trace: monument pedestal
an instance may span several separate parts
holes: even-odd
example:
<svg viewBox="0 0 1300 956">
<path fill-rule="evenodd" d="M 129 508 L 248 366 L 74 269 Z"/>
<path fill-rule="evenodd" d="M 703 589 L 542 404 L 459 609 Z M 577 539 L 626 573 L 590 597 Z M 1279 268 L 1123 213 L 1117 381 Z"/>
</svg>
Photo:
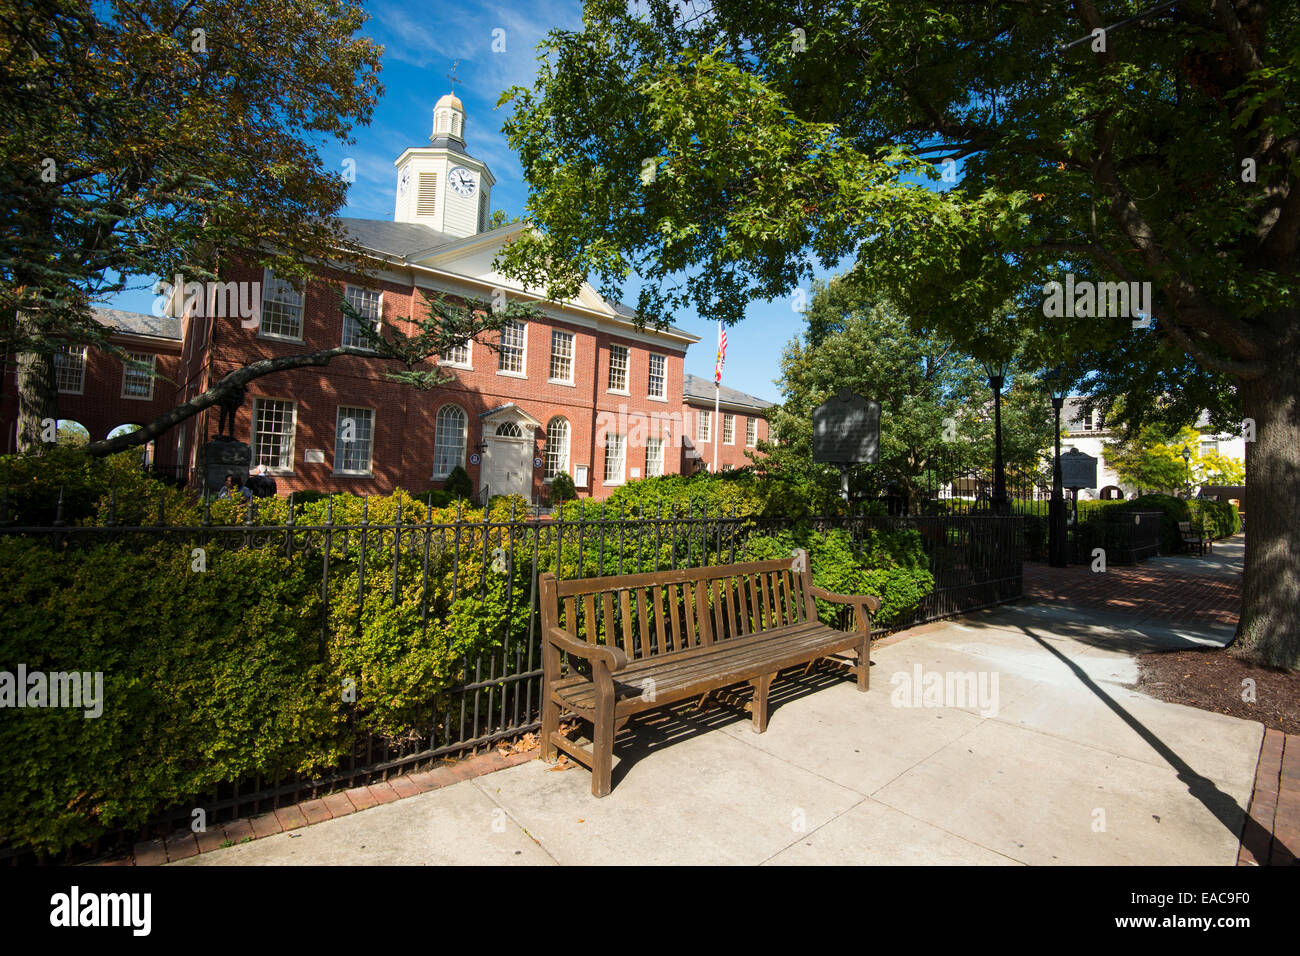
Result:
<svg viewBox="0 0 1300 956">
<path fill-rule="evenodd" d="M 203 489 L 217 495 L 224 486 L 226 475 L 233 474 L 241 485 L 247 482 L 252 454 L 250 446 L 243 442 L 220 436 L 207 442 L 201 447 L 199 466 L 203 479 Z"/>
</svg>

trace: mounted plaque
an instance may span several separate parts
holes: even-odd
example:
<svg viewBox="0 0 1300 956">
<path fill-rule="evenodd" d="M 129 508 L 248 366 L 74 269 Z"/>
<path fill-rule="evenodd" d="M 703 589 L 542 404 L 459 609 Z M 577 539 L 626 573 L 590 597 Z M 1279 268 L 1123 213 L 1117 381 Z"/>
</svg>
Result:
<svg viewBox="0 0 1300 956">
<path fill-rule="evenodd" d="M 1098 459 L 1074 449 L 1061 455 L 1062 487 L 1072 489 L 1095 489 L 1097 485 L 1097 465 Z"/>
<path fill-rule="evenodd" d="M 879 463 L 879 442 L 880 404 L 855 393 L 847 388 L 842 388 L 835 396 L 816 408 L 813 413 L 813 461 L 820 463 L 845 464 Z"/>
</svg>

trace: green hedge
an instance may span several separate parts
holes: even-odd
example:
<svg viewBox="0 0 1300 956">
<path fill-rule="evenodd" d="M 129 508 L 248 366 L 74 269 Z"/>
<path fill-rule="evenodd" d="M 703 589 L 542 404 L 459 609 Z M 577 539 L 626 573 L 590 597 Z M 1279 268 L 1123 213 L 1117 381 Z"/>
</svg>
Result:
<svg viewBox="0 0 1300 956">
<path fill-rule="evenodd" d="M 460 504 L 461 536 L 429 549 L 428 627 L 420 619 L 424 549 L 410 548 L 397 561 L 397 601 L 392 597 L 393 549 L 373 534 L 367 538 L 366 587 L 358 597 L 360 535 L 336 536 L 331 554 L 328 618 L 321 638 L 320 552 L 285 557 L 271 550 L 231 550 L 209 543 L 204 571 L 194 571 L 191 543 L 179 537 L 55 550 L 48 539 L 0 538 L 0 661 L 38 671 L 101 671 L 105 679 L 103 715 L 89 720 L 78 710 L 14 708 L 0 724 L 0 843 L 56 852 L 119 828 L 133 829 L 167 808 L 196 801 L 221 782 L 328 770 L 370 733 L 402 739 L 427 730 L 440 693 L 461 681 L 460 660 L 527 634 L 534 552 L 532 540 L 498 536 L 486 526 L 526 512 L 523 499 L 497 498 L 487 512 Z M 781 486 L 742 474 L 729 481 L 679 481 L 626 486 L 622 508 L 629 513 L 689 507 L 742 514 L 734 541 L 746 555 L 787 554 L 796 547 L 808 547 L 817 583 L 840 592 L 879 594 L 884 604 L 877 623 L 886 625 L 906 614 L 934 586 L 917 533 L 872 531 L 857 550 L 841 531 L 818 536 L 805 528 L 760 534 L 765 514 L 799 507 L 780 500 Z M 26 515 L 39 518 L 49 489 L 63 485 L 69 523 L 106 521 L 110 486 L 116 490 L 118 522 L 152 524 L 160 496 L 171 524 L 198 523 L 203 507 L 184 493 L 148 479 L 124 458 L 95 462 L 59 453 L 42 462 L 0 458 L 0 472 L 30 477 L 32 488 L 18 501 Z M 643 533 L 608 534 L 602 548 L 590 537 L 580 559 L 574 538 L 548 534 L 537 550 L 538 569 L 561 567 L 563 577 L 710 562 L 729 559 L 732 537 L 655 536 Z M 401 490 L 383 498 L 332 497 L 335 524 L 392 521 L 450 523 L 458 516 L 455 504 L 433 507 Z M 211 523 L 242 525 L 249 515 L 246 501 L 212 501 Z M 279 523 L 290 514 L 287 497 L 254 501 L 254 524 Z M 613 516 L 618 506 L 571 500 L 560 509 L 561 521 L 585 515 Z M 328 503 L 318 499 L 298 505 L 298 523 L 323 523 Z M 345 681 L 355 688 L 355 701 L 344 700 Z"/>
<path fill-rule="evenodd" d="M 745 548 L 746 560 L 769 560 L 788 557 L 798 548 L 807 548 L 814 584 L 841 594 L 872 594 L 881 598 L 882 604 L 873 621 L 877 626 L 888 626 L 904 618 L 933 590 L 934 582 L 920 534 L 912 530 L 887 531 L 870 530 L 856 549 L 849 535 L 840 529 L 816 534 L 805 526 L 749 538 Z M 827 621 L 834 620 L 835 607 L 824 601 L 818 601 L 819 614 Z"/>
<path fill-rule="evenodd" d="M 1160 537 L 1161 541 L 1160 548 L 1162 554 L 1168 555 L 1177 554 L 1183 551 L 1182 534 L 1178 523 L 1191 521 L 1191 514 L 1187 501 L 1172 496 L 1159 494 L 1148 494 L 1124 502 L 1116 507 L 1115 514 L 1128 513 L 1139 511 L 1158 511 L 1161 515 Z"/>
<path fill-rule="evenodd" d="M 1241 531 L 1241 519 L 1237 507 L 1230 502 L 1223 502 L 1211 500 L 1195 499 L 1189 503 L 1194 522 L 1199 523 L 1216 539 L 1235 535 Z"/>
</svg>

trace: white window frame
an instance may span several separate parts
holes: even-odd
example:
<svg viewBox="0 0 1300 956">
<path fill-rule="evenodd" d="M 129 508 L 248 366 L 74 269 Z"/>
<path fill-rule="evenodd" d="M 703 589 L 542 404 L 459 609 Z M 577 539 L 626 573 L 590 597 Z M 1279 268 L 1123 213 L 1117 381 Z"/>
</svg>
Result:
<svg viewBox="0 0 1300 956">
<path fill-rule="evenodd" d="M 572 424 L 563 416 L 555 416 L 546 424 L 546 440 L 543 482 L 548 484 L 561 472 L 568 474 L 572 439 Z M 564 428 L 563 449 L 562 455 L 555 453 L 556 440 L 552 433 L 552 426 L 558 423 L 563 423 Z"/>
<path fill-rule="evenodd" d="M 153 374 L 156 368 L 157 353 L 150 353 L 135 351 L 126 351 L 126 359 L 132 361 L 148 361 L 150 367 L 148 375 L 148 391 L 147 395 L 128 394 L 127 387 L 128 379 L 133 373 L 138 376 L 142 376 L 146 373 L 135 370 L 124 360 L 123 365 L 123 372 L 120 398 L 127 400 L 136 400 L 151 401 L 154 396 L 154 384 L 155 380 Z"/>
<path fill-rule="evenodd" d="M 272 396 L 256 396 L 253 401 L 251 425 L 250 443 L 252 450 L 252 465 L 265 464 L 259 459 L 260 435 L 258 426 L 261 408 L 267 403 L 272 402 L 287 404 L 290 410 L 290 424 L 287 437 L 287 454 L 288 466 L 266 463 L 269 471 L 275 474 L 289 475 L 294 473 L 296 426 L 297 422 L 297 402 L 291 399 Z"/>
<path fill-rule="evenodd" d="M 466 467 L 469 429 L 469 417 L 464 408 L 454 402 L 450 402 L 441 406 L 435 415 L 433 480 L 445 480 L 455 467 Z M 441 441 L 439 422 L 447 409 L 454 409 L 460 413 L 463 425 L 461 436 L 458 460 L 453 461 L 447 469 L 439 474 L 439 465 L 441 450 L 445 443 Z"/>
<path fill-rule="evenodd" d="M 704 443 L 710 443 L 712 439 L 712 410 L 702 409 L 697 409 L 697 418 L 696 441 Z"/>
<path fill-rule="evenodd" d="M 84 395 L 85 380 L 88 357 L 88 346 L 64 345 L 59 351 L 54 354 L 56 391 L 61 394 Z M 61 374 L 74 367 L 74 363 L 69 361 L 76 352 L 77 358 L 75 366 L 77 373 L 77 387 L 74 389 L 62 387 L 59 383 Z"/>
<path fill-rule="evenodd" d="M 527 378 L 528 323 L 517 320 L 510 320 L 507 326 L 503 326 L 499 335 L 498 348 L 498 368 L 496 374 L 504 376 L 519 378 Z M 520 335 L 519 358 L 520 370 L 516 371 L 503 367 L 503 363 L 507 354 L 505 340 L 506 328 L 511 326 L 520 327 Z"/>
<path fill-rule="evenodd" d="M 756 447 L 757 435 L 757 418 L 753 416 L 746 416 L 746 438 L 745 447 Z"/>
<path fill-rule="evenodd" d="M 467 359 L 463 362 L 443 356 L 439 356 L 439 364 L 455 368 L 473 371 L 473 338 L 467 338 L 458 348 L 462 347 L 466 350 Z"/>
<path fill-rule="evenodd" d="M 651 437 L 647 439 L 646 448 L 645 477 L 663 476 L 664 472 L 664 440 L 660 437 Z"/>
<path fill-rule="evenodd" d="M 275 277 L 270 268 L 264 268 L 262 288 L 261 310 L 256 334 L 258 338 L 302 343 L 304 334 L 306 287 L 301 293 L 296 290 L 285 280 Z M 294 336 L 279 332 L 267 331 L 266 323 L 268 302 L 289 311 L 296 311 L 298 334 Z M 205 333 L 206 318 L 200 321 L 201 334 Z"/>
<path fill-rule="evenodd" d="M 667 401 L 667 357 L 658 353 L 649 353 L 649 371 L 647 383 L 648 397 L 653 400 Z M 661 391 L 657 394 L 653 389 L 655 375 L 654 368 L 656 359 L 660 364 L 660 381 Z"/>
<path fill-rule="evenodd" d="M 627 441 L 625 435 L 607 431 L 605 435 L 603 471 L 604 479 L 603 486 L 617 486 L 625 483 L 627 466 L 626 459 Z M 618 460 L 617 478 L 613 479 L 609 477 L 611 473 L 610 464 L 612 460 Z M 616 459 L 611 459 L 610 452 L 612 439 L 619 452 Z"/>
<path fill-rule="evenodd" d="M 357 293 L 361 297 L 374 296 L 374 328 L 376 332 L 382 331 L 383 301 L 383 291 L 350 284 L 346 284 L 344 294 L 354 309 L 364 314 L 364 310 L 358 306 L 357 302 L 352 301 L 353 294 Z M 343 313 L 343 325 L 341 343 L 345 348 L 349 346 L 362 349 L 369 352 L 376 352 L 373 348 L 361 341 L 349 342 L 350 317 Z M 360 339 L 359 332 L 355 338 Z"/>
<path fill-rule="evenodd" d="M 721 435 L 723 444 L 734 446 L 735 442 L 735 415 L 732 413 L 723 413 L 722 424 L 722 433 Z"/>
<path fill-rule="evenodd" d="M 368 476 L 373 475 L 373 461 L 377 411 L 374 407 L 360 406 L 341 406 L 336 407 L 336 431 L 333 468 L 333 475 Z M 344 418 L 351 417 L 356 425 L 356 431 L 360 434 L 360 420 L 357 412 L 365 412 L 369 414 L 368 423 L 369 432 L 365 441 L 367 446 L 366 465 L 364 470 L 341 468 L 340 463 L 343 457 L 340 453 L 342 425 Z M 352 414 L 344 416 L 344 410 Z"/>
<path fill-rule="evenodd" d="M 626 395 L 630 394 L 629 390 L 631 357 L 631 348 L 611 343 L 610 348 L 609 368 L 607 378 L 607 393 Z M 614 358 L 617 351 L 621 351 L 623 356 L 622 369 L 622 387 L 614 386 L 613 381 L 614 373 L 617 366 Z"/>
<path fill-rule="evenodd" d="M 548 378 L 548 384 L 574 385 L 576 358 L 576 337 L 573 333 L 558 329 L 552 329 L 550 363 Z M 568 344 L 568 377 L 555 376 L 557 358 L 564 362 L 566 356 L 561 352 L 557 354 L 557 344 L 567 339 Z"/>
</svg>

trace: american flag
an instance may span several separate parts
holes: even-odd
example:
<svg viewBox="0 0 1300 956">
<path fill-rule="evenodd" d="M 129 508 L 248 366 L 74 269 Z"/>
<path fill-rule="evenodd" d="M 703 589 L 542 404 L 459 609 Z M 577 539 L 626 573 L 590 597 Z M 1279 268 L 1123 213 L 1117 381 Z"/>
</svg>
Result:
<svg viewBox="0 0 1300 956">
<path fill-rule="evenodd" d="M 717 357 L 715 369 L 715 384 L 720 384 L 727 343 L 727 336 L 721 322 L 719 322 L 718 345 Z"/>
</svg>

